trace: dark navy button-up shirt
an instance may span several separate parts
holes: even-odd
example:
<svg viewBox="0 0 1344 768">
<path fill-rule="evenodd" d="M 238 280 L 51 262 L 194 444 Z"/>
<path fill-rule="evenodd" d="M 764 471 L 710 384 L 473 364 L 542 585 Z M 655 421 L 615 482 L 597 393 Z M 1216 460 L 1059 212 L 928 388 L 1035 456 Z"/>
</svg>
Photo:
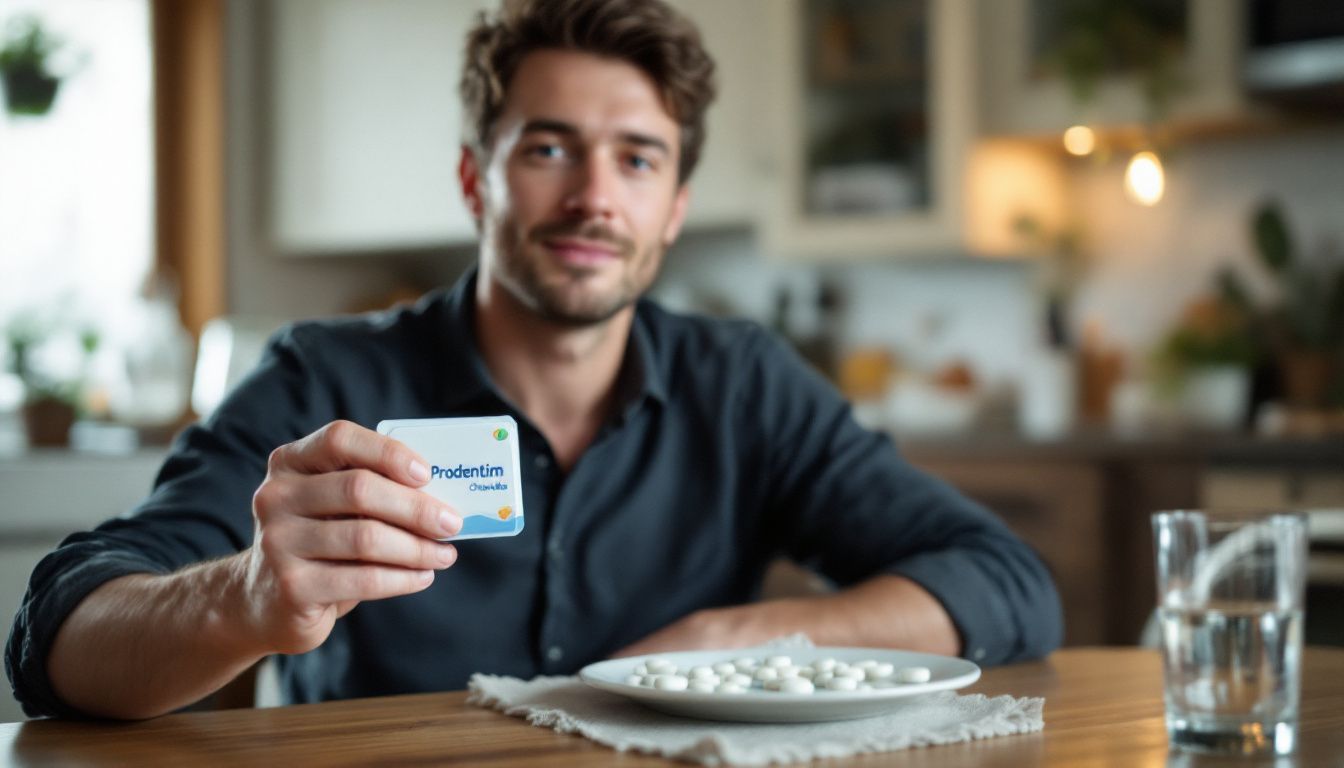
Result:
<svg viewBox="0 0 1344 768">
<path fill-rule="evenodd" d="M 412 307 L 359 317 L 294 324 L 275 336 L 258 366 L 211 417 L 178 437 L 149 497 L 130 514 L 69 538 L 36 567 L 6 647 L 5 664 L 17 696 L 30 714 L 79 715 L 55 697 L 44 667 L 57 629 L 77 604 L 97 586 L 128 573 L 168 573 L 199 561 L 237 553 L 252 542 L 251 495 L 263 481 L 270 451 L 341 418 L 372 428 L 382 419 L 510 414 L 519 423 L 525 527 L 519 536 L 459 542 L 459 561 L 418 594 L 361 604 L 340 620 L 322 647 L 278 660 L 283 690 L 292 702 L 462 688 L 473 671 L 528 677 L 572 672 L 698 609 L 746 603 L 758 596 L 764 569 L 776 556 L 789 556 L 843 587 L 885 572 L 909 577 L 942 601 L 962 637 L 964 653 L 991 664 L 1045 655 L 1061 638 L 1060 607 L 1050 577 L 1037 556 L 990 513 L 902 460 L 888 437 L 859 428 L 839 394 L 772 335 L 747 322 L 673 315 L 644 300 L 638 305 L 618 386 L 618 409 L 568 474 L 558 468 L 545 439 L 493 384 L 476 347 L 473 273 L 450 291 L 433 293 Z"/>
</svg>

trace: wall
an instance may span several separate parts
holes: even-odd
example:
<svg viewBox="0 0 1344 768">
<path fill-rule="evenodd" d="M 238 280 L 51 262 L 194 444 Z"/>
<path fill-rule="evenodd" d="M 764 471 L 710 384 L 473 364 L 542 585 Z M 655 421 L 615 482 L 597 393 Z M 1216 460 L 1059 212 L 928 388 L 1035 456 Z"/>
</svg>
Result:
<svg viewBox="0 0 1344 768">
<path fill-rule="evenodd" d="M 1082 161 L 1071 172 L 1076 210 L 1084 217 L 1094 260 L 1089 278 L 1077 296 L 1076 320 L 1097 319 L 1116 342 L 1131 350 L 1155 344 L 1190 299 L 1210 289 L 1213 274 L 1223 265 L 1235 265 L 1249 278 L 1258 274 L 1249 235 L 1248 217 L 1259 201 L 1272 197 L 1280 200 L 1300 247 L 1321 255 L 1326 240 L 1334 240 L 1334 260 L 1344 259 L 1344 177 L 1344 128 L 1337 127 L 1266 136 L 1207 140 L 1177 147 L 1167 159 L 1167 196 L 1154 208 L 1144 208 L 1126 199 L 1122 193 L 1123 158 L 1101 166 Z M 1263 291 L 1265 280 L 1255 282 Z"/>
</svg>

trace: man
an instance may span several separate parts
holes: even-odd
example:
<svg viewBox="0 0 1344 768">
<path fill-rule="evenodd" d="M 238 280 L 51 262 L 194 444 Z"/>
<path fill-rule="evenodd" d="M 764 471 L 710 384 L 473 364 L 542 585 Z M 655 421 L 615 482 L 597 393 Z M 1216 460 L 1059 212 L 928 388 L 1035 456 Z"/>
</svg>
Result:
<svg viewBox="0 0 1344 768">
<path fill-rule="evenodd" d="M 997 662 L 1045 654 L 1060 641 L 1058 597 L 1040 561 L 994 517 L 900 461 L 888 440 L 857 428 L 840 397 L 773 338 L 746 323 L 674 316 L 640 300 L 682 224 L 711 90 L 712 65 L 689 22 L 651 0 L 523 0 L 471 31 L 461 89 L 470 125 L 459 170 L 462 190 L 481 231 L 479 268 L 446 294 L 431 294 L 413 308 L 372 316 L 292 326 L 273 340 L 261 364 L 216 414 L 178 439 L 152 494 L 133 516 L 72 537 L 37 567 L 7 648 L 6 666 L 21 701 L 31 713 L 147 718 L 199 700 L 266 655 L 279 654 L 282 683 L 290 701 L 462 687 L 473 670 L 519 675 L 567 673 L 610 654 L 747 645 L 801 630 L 820 643 L 913 648 Z M 518 419 L 528 526 L 519 537 L 444 544 L 462 520 L 419 489 L 429 479 L 424 458 L 369 429 L 380 419 L 505 414 Z M 765 565 L 779 553 L 809 564 L 844 588 L 832 596 L 753 604 Z"/>
</svg>

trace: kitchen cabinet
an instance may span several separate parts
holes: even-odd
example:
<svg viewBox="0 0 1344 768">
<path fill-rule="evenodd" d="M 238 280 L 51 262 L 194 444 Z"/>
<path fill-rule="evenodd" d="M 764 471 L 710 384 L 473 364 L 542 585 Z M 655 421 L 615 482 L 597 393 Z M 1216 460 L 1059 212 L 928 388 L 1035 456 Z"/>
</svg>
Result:
<svg viewBox="0 0 1344 768">
<path fill-rule="evenodd" d="M 718 94 L 706 117 L 706 141 L 696 170 L 690 180 L 691 199 L 686 226 L 690 229 L 748 225 L 756 219 L 761 179 L 769 158 L 760 136 L 764 96 L 759 86 L 766 70 L 764 38 L 760 35 L 761 21 L 771 13 L 776 0 L 671 0 L 672 4 L 696 22 L 701 31 L 704 46 L 715 60 Z"/>
<path fill-rule="evenodd" d="M 988 0 L 978 3 L 980 38 L 980 79 L 981 127 L 985 134 L 1058 138 L 1066 128 L 1081 123 L 1103 128 L 1131 128 L 1142 125 L 1149 115 L 1139 78 L 1129 74 L 1104 77 L 1092 102 L 1079 107 L 1063 79 L 1041 73 L 1039 34 L 1067 4 L 1053 0 Z M 1185 5 L 1185 45 L 1176 65 L 1176 76 L 1183 83 L 1181 92 L 1173 99 L 1169 119 L 1172 124 L 1194 127 L 1213 127 L 1244 119 L 1249 109 L 1241 94 L 1239 74 L 1245 22 L 1242 4 L 1223 0 L 1167 0 Z"/>
<path fill-rule="evenodd" d="M 771 76 L 761 82 L 766 96 L 762 139 L 771 147 L 760 216 L 768 252 L 789 257 L 819 259 L 858 255 L 930 255 L 961 250 L 965 159 L 974 126 L 974 9 L 972 0 L 896 0 L 777 0 L 762 20 Z"/>
<path fill-rule="evenodd" d="M 266 5 L 271 29 L 270 216 L 275 245 L 283 253 L 322 253 L 420 247 L 473 240 L 476 232 L 457 187 L 461 110 L 457 92 L 465 32 L 484 0 L 420 0 L 287 0 Z"/>
<path fill-rule="evenodd" d="M 271 232 L 277 249 L 286 254 L 320 254 L 414 248 L 475 242 L 476 230 L 459 193 L 457 178 L 462 112 L 457 90 L 466 32 L 480 10 L 497 5 L 489 0 L 380 0 L 287 0 L 269 4 L 271 109 L 267 129 L 271 147 L 269 189 Z M 722 95 L 707 115 L 708 137 L 699 168 L 693 177 L 688 228 L 748 224 L 755 214 L 760 165 L 758 68 L 762 66 L 759 19 L 767 14 L 771 0 L 674 0 L 702 29 L 706 45 L 717 60 Z"/>
</svg>

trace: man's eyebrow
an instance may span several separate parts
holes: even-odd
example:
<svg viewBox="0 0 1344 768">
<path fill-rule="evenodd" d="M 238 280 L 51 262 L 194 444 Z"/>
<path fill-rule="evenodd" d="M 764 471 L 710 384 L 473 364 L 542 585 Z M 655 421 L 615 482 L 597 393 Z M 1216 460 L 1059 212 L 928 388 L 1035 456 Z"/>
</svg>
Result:
<svg viewBox="0 0 1344 768">
<path fill-rule="evenodd" d="M 666 155 L 671 155 L 670 149 L 667 143 L 658 137 L 647 134 L 635 132 L 622 132 L 618 135 L 622 141 L 629 144 L 655 149 Z"/>
<path fill-rule="evenodd" d="M 522 133 L 546 132 L 577 136 L 579 132 L 575 125 L 560 120 L 541 118 L 527 120 L 522 129 Z"/>
<path fill-rule="evenodd" d="M 580 133 L 578 127 L 573 124 L 560 120 L 545 118 L 537 118 L 526 121 L 522 129 L 522 134 L 542 132 L 577 137 Z M 622 131 L 617 134 L 619 140 L 626 143 L 655 149 L 665 154 L 672 154 L 669 145 L 662 139 L 656 136 L 635 131 Z"/>
</svg>

